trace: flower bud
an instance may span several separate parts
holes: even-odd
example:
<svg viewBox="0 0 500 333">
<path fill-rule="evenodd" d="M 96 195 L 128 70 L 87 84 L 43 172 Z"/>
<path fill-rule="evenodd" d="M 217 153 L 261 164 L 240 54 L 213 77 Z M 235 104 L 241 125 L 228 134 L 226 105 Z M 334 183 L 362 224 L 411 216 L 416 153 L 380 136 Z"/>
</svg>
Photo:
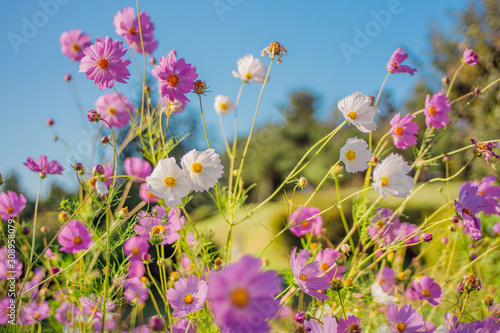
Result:
<svg viewBox="0 0 500 333">
<path fill-rule="evenodd" d="M 375 156 L 373 156 L 371 160 L 371 162 L 375 164 L 378 163 L 378 158 Z"/>
<path fill-rule="evenodd" d="M 483 300 L 484 304 L 489 307 L 493 305 L 494 301 L 494 299 L 490 296 L 492 295 L 487 294 L 485 296 L 484 294 Z"/>
<path fill-rule="evenodd" d="M 105 174 L 105 170 L 104 166 L 98 164 L 94 166 L 92 173 L 95 176 L 101 176 Z"/>
<path fill-rule="evenodd" d="M 155 58 L 154 57 L 150 57 L 149 60 L 149 61 L 151 65 L 155 65 L 157 63 Z"/>
<path fill-rule="evenodd" d="M 397 278 L 399 281 L 403 281 L 405 278 L 405 273 L 403 272 L 399 272 L 397 276 Z"/>
<path fill-rule="evenodd" d="M 167 260 L 164 258 L 159 258 L 157 263 L 159 267 L 162 267 L 166 265 L 167 264 Z"/>
<path fill-rule="evenodd" d="M 152 89 L 149 85 L 145 85 L 144 88 L 144 90 L 148 93 L 152 91 Z"/>
<path fill-rule="evenodd" d="M 177 272 L 175 271 L 170 274 L 170 278 L 175 281 L 176 281 L 180 278 L 180 274 Z"/>
<path fill-rule="evenodd" d="M 459 218 L 455 215 L 453 215 L 451 219 L 451 222 L 456 223 L 460 222 L 459 221 Z"/>
<path fill-rule="evenodd" d="M 448 228 L 449 231 L 452 232 L 456 231 L 456 227 L 453 225 L 449 225 Z"/>
<path fill-rule="evenodd" d="M 91 110 L 87 112 L 87 119 L 91 122 L 96 122 L 100 121 L 101 117 L 101 115 L 98 111 L 94 110 Z"/>
<path fill-rule="evenodd" d="M 195 93 L 199 95 L 204 94 L 207 88 L 206 82 L 205 82 L 201 80 L 198 80 L 194 82 L 194 87 L 193 89 Z"/>
<path fill-rule="evenodd" d="M 63 210 L 64 211 L 62 211 L 58 214 L 58 218 L 61 223 L 66 222 L 68 220 L 69 216 L 67 212 Z"/>
<path fill-rule="evenodd" d="M 101 139 L 102 140 L 100 140 L 103 145 L 107 144 L 109 141 L 109 140 L 108 136 L 104 135 Z"/>
<path fill-rule="evenodd" d="M 448 238 L 445 236 L 443 236 L 441 240 L 442 244 L 447 244 L 448 242 Z"/>
<path fill-rule="evenodd" d="M 54 120 L 52 118 L 48 118 L 46 121 L 47 125 L 49 126 L 53 126 L 54 124 Z"/>
<path fill-rule="evenodd" d="M 149 319 L 149 326 L 153 332 L 157 332 L 162 331 L 165 329 L 165 322 L 162 318 L 158 316 L 154 316 Z"/>
<path fill-rule="evenodd" d="M 144 264 L 146 264 L 150 263 L 151 259 L 151 255 L 148 253 L 146 252 L 142 254 L 142 258 L 141 258 Z"/>
<path fill-rule="evenodd" d="M 349 244 L 344 243 L 344 245 L 343 243 L 340 247 L 341 252 L 346 253 L 350 252 L 350 248 Z"/>
<path fill-rule="evenodd" d="M 330 286 L 332 290 L 337 291 L 341 290 L 343 287 L 343 282 L 341 278 L 333 278 L 333 279 Z"/>
<path fill-rule="evenodd" d="M 353 288 L 353 280 L 351 278 L 347 278 L 345 279 L 343 284 L 344 288 L 349 290 Z"/>
<path fill-rule="evenodd" d="M 221 258 L 216 258 L 214 262 L 216 267 L 219 268 L 222 264 L 223 263 Z"/>
<path fill-rule="evenodd" d="M 443 85 L 448 85 L 450 82 L 449 78 L 447 77 L 443 77 L 442 80 Z"/>
<path fill-rule="evenodd" d="M 306 177 L 301 177 L 298 181 L 298 186 L 302 188 L 306 187 L 308 185 L 308 181 Z"/>
<path fill-rule="evenodd" d="M 22 229 L 22 234 L 26 236 L 30 234 L 31 230 L 32 229 L 28 226 L 23 226 Z"/>
<path fill-rule="evenodd" d="M 64 77 L 63 77 L 66 82 L 67 82 L 71 81 L 72 77 L 70 74 L 65 74 Z"/>
<path fill-rule="evenodd" d="M 73 166 L 73 168 L 77 171 L 79 171 L 83 169 L 83 167 L 82 163 L 78 162 L 75 162 Z"/>
<path fill-rule="evenodd" d="M 124 219 L 128 212 L 128 207 L 125 207 L 123 208 L 118 212 L 117 217 L 120 219 Z"/>
<path fill-rule="evenodd" d="M 55 275 L 60 272 L 60 269 L 57 267 L 52 267 L 51 270 L 53 275 Z"/>
<path fill-rule="evenodd" d="M 425 233 L 422 235 L 422 239 L 426 242 L 428 242 L 432 241 L 433 237 L 434 236 L 430 233 Z"/>
<path fill-rule="evenodd" d="M 46 234 L 49 230 L 50 229 L 46 226 L 42 226 L 40 229 L 40 231 L 44 234 Z"/>
<path fill-rule="evenodd" d="M 465 292 L 469 293 L 475 290 L 479 291 L 482 287 L 480 280 L 471 273 L 468 273 L 461 281 L 457 289 L 458 292 Z"/>
<path fill-rule="evenodd" d="M 449 162 L 451 160 L 450 156 L 446 155 L 443 157 L 443 161 L 445 162 Z"/>
<path fill-rule="evenodd" d="M 336 165 L 335 167 L 331 168 L 330 173 L 333 176 L 339 175 L 342 171 L 343 170 L 343 166 L 341 165 Z"/>
<path fill-rule="evenodd" d="M 304 311 L 300 311 L 295 314 L 294 314 L 293 318 L 297 323 L 301 324 L 305 323 L 304 322 L 307 318 L 307 317 Z"/>
<path fill-rule="evenodd" d="M 479 88 L 475 88 L 474 90 L 474 94 L 477 95 L 479 95 L 481 91 L 480 90 Z"/>
</svg>

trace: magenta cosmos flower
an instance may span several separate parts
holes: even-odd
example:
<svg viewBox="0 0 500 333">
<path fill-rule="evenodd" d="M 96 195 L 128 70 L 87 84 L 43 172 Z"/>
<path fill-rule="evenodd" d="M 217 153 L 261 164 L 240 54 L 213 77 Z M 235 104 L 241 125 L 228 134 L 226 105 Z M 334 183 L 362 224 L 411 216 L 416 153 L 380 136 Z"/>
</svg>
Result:
<svg viewBox="0 0 500 333">
<path fill-rule="evenodd" d="M 123 83 L 127 83 L 125 80 L 129 78 L 130 74 L 127 67 L 132 61 L 121 58 L 126 54 L 127 50 L 123 47 L 122 43 L 117 40 L 113 40 L 106 36 L 106 37 L 97 39 L 94 45 L 90 46 L 83 51 L 85 55 L 81 60 L 79 72 L 85 72 L 88 79 L 93 80 L 96 85 L 102 90 L 113 87 L 115 81 Z"/>
<path fill-rule="evenodd" d="M 340 252 L 336 250 L 329 248 L 325 248 L 327 249 L 319 250 L 316 256 L 315 260 L 319 265 L 320 272 L 323 276 L 327 278 L 330 283 L 334 277 L 341 278 L 346 270 L 344 266 L 338 267 L 335 262 Z"/>
<path fill-rule="evenodd" d="M 322 235 L 322 230 L 323 222 L 322 218 L 319 214 L 321 213 L 320 209 L 313 207 L 304 206 L 299 208 L 290 214 L 289 219 L 289 224 L 293 226 L 289 228 L 291 232 L 298 237 L 301 237 L 307 234 L 311 233 L 314 235 Z"/>
<path fill-rule="evenodd" d="M 138 303 L 144 303 L 148 299 L 149 295 L 149 289 L 145 286 L 143 281 L 138 277 L 132 277 L 134 278 L 129 278 L 123 281 L 123 294 L 124 298 L 127 302 Z"/>
<path fill-rule="evenodd" d="M 86 226 L 85 226 L 80 222 L 76 220 L 71 220 L 63 229 L 58 236 L 58 241 L 62 246 L 59 251 L 75 254 L 80 251 L 89 249 L 93 243 L 92 236 L 89 232 Z"/>
<path fill-rule="evenodd" d="M 181 237 L 178 232 L 184 224 L 186 218 L 181 215 L 180 209 L 171 209 L 167 217 L 166 223 L 163 218 L 166 214 L 165 208 L 158 206 L 152 208 L 152 213 L 148 214 L 143 211 L 138 214 L 137 218 L 139 223 L 134 226 L 134 229 L 138 235 L 138 236 L 147 241 L 163 245 L 172 244 Z"/>
<path fill-rule="evenodd" d="M 27 166 L 31 171 L 38 172 L 41 178 L 44 178 L 48 174 L 62 174 L 63 168 L 56 160 L 49 162 L 45 155 L 40 155 L 37 163 L 33 158 L 29 157 L 25 163 L 22 163 Z"/>
<path fill-rule="evenodd" d="M 368 227 L 368 232 L 371 238 L 375 240 L 386 238 L 385 246 L 393 241 L 391 235 L 394 229 L 398 228 L 400 223 L 399 217 L 396 214 L 393 218 L 394 210 L 387 208 L 383 207 L 379 207 L 370 221 L 370 225 Z"/>
<path fill-rule="evenodd" d="M 413 281 L 412 285 L 415 292 L 419 300 L 427 300 L 431 306 L 435 306 L 441 303 L 441 299 L 443 292 L 439 284 L 435 283 L 433 278 L 426 276 L 424 276 L 417 281 Z"/>
<path fill-rule="evenodd" d="M 456 211 L 463 221 L 463 225 L 467 227 L 472 239 L 476 240 L 482 237 L 480 219 L 475 215 L 488 207 L 488 203 L 484 195 L 478 194 L 478 187 L 473 185 L 469 182 L 468 182 L 461 185 L 459 191 L 459 200 L 454 201 Z"/>
<path fill-rule="evenodd" d="M 151 165 L 146 161 L 138 157 L 129 157 L 124 160 L 124 165 L 125 173 L 130 176 L 135 177 L 133 180 L 135 182 L 140 182 L 144 180 L 151 174 L 152 170 Z"/>
<path fill-rule="evenodd" d="M 475 139 L 471 138 L 471 144 L 475 145 L 476 156 L 484 156 L 486 162 L 490 164 L 492 157 L 499 158 L 500 158 L 500 156 L 494 152 L 493 151 L 494 148 L 498 148 L 500 145 L 500 143 L 495 146 L 493 142 L 484 142 L 476 141 Z"/>
<path fill-rule="evenodd" d="M 134 8 L 128 7 L 120 11 L 118 11 L 114 18 L 113 24 L 116 28 L 115 32 L 124 38 L 132 49 L 142 54 L 141 33 L 142 35 L 142 40 L 144 47 L 144 54 L 152 54 L 159 44 L 154 38 L 154 34 L 155 26 L 151 21 L 148 13 L 143 11 L 140 15 L 140 27 L 139 24 L 139 19 L 135 14 Z"/>
<path fill-rule="evenodd" d="M 136 277 L 141 278 L 145 275 L 145 267 L 142 261 L 143 260 L 131 260 L 128 266 L 127 275 L 128 278 L 132 278 Z"/>
<path fill-rule="evenodd" d="M 83 50 L 88 47 L 92 45 L 90 41 L 90 36 L 87 34 L 81 32 L 81 30 L 71 30 L 68 32 L 63 32 L 60 37 L 61 49 L 62 53 L 74 61 L 80 61 L 84 56 Z"/>
<path fill-rule="evenodd" d="M 392 134 L 394 145 L 398 148 L 403 150 L 416 144 L 417 140 L 416 134 L 417 134 L 419 129 L 417 124 L 411 121 L 415 116 L 408 114 L 402 118 L 399 113 L 394 116 L 390 122 L 391 126 L 390 133 Z"/>
<path fill-rule="evenodd" d="M 187 64 L 183 58 L 176 60 L 176 55 L 175 51 L 171 51 L 167 56 L 161 57 L 159 63 L 151 72 L 159 81 L 159 88 L 161 95 L 164 100 L 165 105 L 170 104 L 167 102 L 175 102 L 176 100 L 184 104 L 185 103 L 190 101 L 185 95 L 193 89 L 194 82 L 198 76 L 196 72 L 196 67 L 190 64 Z"/>
<path fill-rule="evenodd" d="M 386 267 L 379 271 L 377 278 L 378 282 L 383 291 L 392 295 L 394 294 L 394 288 L 396 281 L 395 273 L 393 269 L 389 267 Z"/>
<path fill-rule="evenodd" d="M 7 191 L 7 193 L 0 193 L 0 220 L 6 221 L 19 215 L 21 211 L 25 208 L 26 204 L 26 200 L 23 194 L 18 195 L 17 193 L 11 191 Z"/>
<path fill-rule="evenodd" d="M 197 332 L 197 325 L 192 321 L 188 319 L 184 319 L 177 321 L 176 325 L 172 327 L 172 333 L 193 333 Z"/>
<path fill-rule="evenodd" d="M 317 291 L 318 290 L 326 290 L 330 287 L 330 283 L 327 277 L 321 276 L 320 265 L 316 260 L 308 264 L 307 263 L 310 253 L 307 249 L 302 249 L 296 257 L 296 247 L 294 247 L 291 253 L 290 262 L 291 269 L 295 279 L 300 289 L 307 294 L 318 299 L 328 300 L 328 296 Z"/>
<path fill-rule="evenodd" d="M 190 276 L 186 278 L 180 278 L 175 284 L 175 289 L 169 288 L 167 292 L 167 298 L 174 311 L 172 315 L 179 318 L 185 317 L 189 313 L 197 311 L 202 309 L 207 297 L 208 289 L 206 282 L 193 276 Z"/>
<path fill-rule="evenodd" d="M 306 332 L 313 333 L 334 333 L 341 332 L 338 330 L 338 326 L 336 318 L 332 316 L 325 316 L 323 319 L 323 327 L 321 327 L 319 323 L 317 321 L 312 319 L 308 321 L 307 320 L 302 323 L 304 323 L 304 327 L 306 330 Z"/>
<path fill-rule="evenodd" d="M 462 61 L 465 64 L 471 66 L 476 65 L 478 62 L 478 55 L 474 53 L 472 49 L 466 49 L 463 54 Z"/>
<path fill-rule="evenodd" d="M 10 319 L 15 319 L 16 313 L 16 304 L 15 306 L 16 300 L 13 298 L 9 297 L 5 297 L 0 300 L 0 325 L 6 325 Z"/>
<path fill-rule="evenodd" d="M 337 328 L 337 332 L 347 333 L 351 332 L 356 333 L 362 333 L 361 323 L 360 319 L 354 316 L 349 316 L 347 319 L 341 318 L 340 317 L 339 322 Z"/>
<path fill-rule="evenodd" d="M 391 73 L 408 73 L 412 76 L 417 70 L 415 69 L 405 65 L 400 65 L 407 59 L 408 55 L 408 54 L 404 52 L 402 52 L 402 48 L 400 47 L 395 50 L 388 62 L 386 66 L 387 70 Z"/>
<path fill-rule="evenodd" d="M 478 194 L 483 195 L 486 200 L 487 204 L 487 208 L 483 209 L 483 212 L 488 215 L 496 214 L 500 214 L 500 206 L 499 202 L 500 194 L 500 186 L 492 185 L 496 180 L 496 176 L 492 175 L 485 176 L 478 184 L 477 180 L 471 182 L 471 186 L 478 186 Z"/>
<path fill-rule="evenodd" d="M 399 225 L 397 229 L 393 231 L 393 238 L 398 241 L 405 241 L 406 246 L 407 245 L 414 245 L 420 242 L 418 231 L 418 227 L 412 223 L 404 222 Z"/>
<path fill-rule="evenodd" d="M 431 99 L 429 94 L 426 97 L 424 113 L 426 117 L 425 121 L 428 128 L 433 126 L 437 129 L 446 126 L 449 122 L 449 118 L 448 113 L 450 112 L 451 108 L 450 104 L 447 97 L 441 92 L 436 92 Z"/>
<path fill-rule="evenodd" d="M 17 258 L 17 254 L 14 249 L 7 250 L 7 246 L 3 246 L 0 250 L 0 280 L 5 280 L 13 276 L 16 280 L 21 276 L 22 272 L 23 265 L 21 261 Z M 11 260 L 14 260 L 13 265 L 14 267 L 11 266 L 12 262 Z"/>
<path fill-rule="evenodd" d="M 127 97 L 121 94 L 119 96 L 115 93 L 111 93 L 109 94 L 103 95 L 98 98 L 95 103 L 96 110 L 101 113 L 101 119 L 105 120 L 104 125 L 105 127 L 109 128 L 109 124 L 110 125 L 117 128 L 121 128 L 126 126 L 131 118 L 130 115 L 134 110 L 134 106 L 127 98 Z"/>
<path fill-rule="evenodd" d="M 46 301 L 42 302 L 39 306 L 36 302 L 32 301 L 27 306 L 23 306 L 20 311 L 18 320 L 20 325 L 31 325 L 36 324 L 49 317 L 49 306 Z"/>
<path fill-rule="evenodd" d="M 261 271 L 262 263 L 260 259 L 249 256 L 244 256 L 237 262 L 227 266 L 219 272 L 214 270 L 210 275 L 208 286 L 208 296 L 214 316 L 216 322 L 223 332 L 269 332 L 270 328 L 267 320 L 275 317 L 279 310 L 279 301 L 274 299 L 280 290 L 281 280 L 274 271 Z"/>
<path fill-rule="evenodd" d="M 399 310 L 397 304 L 392 303 L 388 305 L 386 315 L 387 320 L 393 333 L 405 332 L 406 333 L 414 333 L 421 332 L 421 328 L 424 328 L 424 323 L 423 316 L 417 313 L 416 310 L 411 307 L 411 305 L 403 305 Z"/>
<path fill-rule="evenodd" d="M 138 236 L 134 236 L 125 241 L 123 245 L 124 249 L 124 253 L 126 257 L 131 256 L 129 260 L 137 260 L 142 261 L 142 258 L 143 254 L 147 253 L 149 248 L 149 243 Z"/>
<path fill-rule="evenodd" d="M 150 192 L 149 193 L 149 189 L 147 183 L 142 183 L 139 190 L 139 196 L 141 199 L 147 203 L 156 203 L 159 201 L 159 197 L 158 197 L 154 194 Z"/>
</svg>

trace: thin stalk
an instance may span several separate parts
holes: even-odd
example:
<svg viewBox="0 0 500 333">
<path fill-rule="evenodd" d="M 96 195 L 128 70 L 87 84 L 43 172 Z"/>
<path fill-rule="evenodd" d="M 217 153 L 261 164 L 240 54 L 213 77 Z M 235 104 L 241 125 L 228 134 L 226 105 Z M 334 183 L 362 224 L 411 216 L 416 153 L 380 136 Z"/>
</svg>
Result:
<svg viewBox="0 0 500 333">
<path fill-rule="evenodd" d="M 198 94 L 199 98 L 201 114 L 203 125 L 205 135 L 207 142 L 208 148 L 211 148 L 209 140 L 207 133 L 205 121 L 203 111 L 201 96 L 201 94 Z"/>
<path fill-rule="evenodd" d="M 453 76 L 448 89 L 446 95 L 446 97 L 448 97 L 450 93 L 456 79 L 458 74 L 460 71 L 464 66 L 464 64 L 462 63 L 455 72 Z"/>
</svg>

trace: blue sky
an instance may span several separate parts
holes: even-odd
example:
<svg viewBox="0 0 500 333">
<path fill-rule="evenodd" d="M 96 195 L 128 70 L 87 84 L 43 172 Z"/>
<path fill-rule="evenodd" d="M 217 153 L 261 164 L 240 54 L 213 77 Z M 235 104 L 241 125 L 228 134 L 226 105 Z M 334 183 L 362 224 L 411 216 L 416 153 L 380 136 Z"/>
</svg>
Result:
<svg viewBox="0 0 500 333">
<path fill-rule="evenodd" d="M 386 87 L 393 92 L 396 103 L 404 101 L 417 81 L 425 75 L 435 74 L 429 66 L 430 52 L 428 30 L 432 21 L 449 34 L 453 34 L 449 11 L 465 8 L 465 1 L 396 0 L 382 1 L 359 0 L 355 1 L 273 1 L 255 0 L 157 1 L 140 1 L 141 10 L 147 11 L 155 24 L 159 46 L 154 55 L 157 59 L 175 48 L 179 57 L 197 66 L 199 78 L 206 81 L 211 91 L 204 99 L 206 119 L 214 141 L 220 135 L 217 115 L 213 109 L 213 99 L 218 94 L 227 95 L 234 100 L 241 83 L 231 75 L 239 58 L 247 54 L 260 55 L 260 51 L 274 41 L 280 42 L 290 51 L 281 64 L 273 66 L 270 81 L 264 93 L 258 118 L 259 126 L 278 117 L 278 106 L 285 104 L 291 91 L 307 89 L 321 97 L 319 116 L 327 118 L 338 99 L 357 91 L 375 95 L 386 74 L 385 64 L 394 50 L 400 46 L 411 55 L 408 64 L 420 69 L 413 78 L 407 74 L 391 76 Z M 52 131 L 44 124 L 48 117 L 54 118 L 59 135 L 84 159 L 88 142 L 82 118 L 73 102 L 63 75 L 71 72 L 71 61 L 60 52 L 59 36 L 65 31 L 78 28 L 95 38 L 105 36 L 122 39 L 115 34 L 112 22 L 116 12 L 127 6 L 135 7 L 135 1 L 111 0 L 104 1 L 43 0 L 38 1 L 10 1 L 4 4 L 4 16 L 0 23 L 4 35 L 0 57 L 1 89 L 3 106 L 0 135 L 1 148 L 0 171 L 4 176 L 14 169 L 22 178 L 22 187 L 31 198 L 35 195 L 39 178 L 21 164 L 30 156 L 37 158 L 42 154 L 62 162 L 65 168 L 64 175 L 49 177 L 70 189 L 77 188 L 73 173 L 68 164 L 73 158 L 60 141 L 54 143 Z M 252 84 L 245 87 L 240 104 L 240 134 L 248 133 L 260 85 Z M 102 92 L 75 69 L 75 78 L 83 110 L 93 109 L 95 100 L 102 94 L 112 92 L 108 89 Z M 120 92 L 133 96 L 140 81 L 134 64 L 129 67 L 132 74 L 129 84 L 116 86 Z M 225 127 L 231 132 L 232 117 L 227 117 Z M 264 58 L 265 65 L 269 66 L 270 58 Z M 190 107 L 197 109 L 199 104 L 192 103 Z M 136 54 L 137 58 L 142 65 L 142 58 Z M 201 122 L 200 117 L 191 120 Z"/>
</svg>

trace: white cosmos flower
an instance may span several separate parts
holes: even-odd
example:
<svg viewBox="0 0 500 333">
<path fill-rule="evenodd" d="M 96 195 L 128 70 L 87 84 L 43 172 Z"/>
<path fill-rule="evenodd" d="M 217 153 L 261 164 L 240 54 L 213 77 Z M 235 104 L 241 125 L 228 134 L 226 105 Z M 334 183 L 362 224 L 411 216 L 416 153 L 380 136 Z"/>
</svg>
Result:
<svg viewBox="0 0 500 333">
<path fill-rule="evenodd" d="M 217 95 L 215 98 L 214 107 L 218 115 L 219 114 L 226 114 L 235 108 L 235 106 L 227 96 L 221 95 Z"/>
<path fill-rule="evenodd" d="M 373 174 L 374 181 L 372 184 L 374 189 L 380 193 L 383 197 L 387 197 L 389 195 L 403 198 L 409 195 L 410 191 L 414 186 L 413 178 L 406 175 L 411 169 L 411 166 L 406 163 L 400 155 L 391 153 L 390 155 L 385 158 L 382 162 L 375 167 Z"/>
<path fill-rule="evenodd" d="M 388 305 L 393 302 L 395 297 L 383 291 L 382 287 L 376 282 L 371 286 L 371 294 L 373 298 L 374 301 L 381 304 Z"/>
<path fill-rule="evenodd" d="M 97 180 L 95 184 L 95 188 L 97 193 L 101 196 L 103 196 L 109 193 L 109 191 L 105 184 L 102 181 L 98 180 Z"/>
<path fill-rule="evenodd" d="M 353 93 L 353 94 L 342 99 L 338 103 L 338 108 L 347 120 L 354 125 L 361 131 L 366 133 L 374 131 L 377 128 L 373 118 L 379 112 L 378 107 L 372 106 L 371 105 L 373 101 L 370 96 L 357 92 Z"/>
<path fill-rule="evenodd" d="M 368 163 L 371 159 L 372 152 L 368 148 L 368 144 L 362 139 L 357 139 L 357 137 L 347 139 L 346 144 L 340 149 L 340 159 L 345 165 L 345 170 L 348 172 L 353 173 L 366 170 L 368 167 Z"/>
<path fill-rule="evenodd" d="M 165 204 L 168 206 L 175 206 L 181 203 L 182 198 L 186 196 L 190 192 L 191 186 L 188 180 L 182 170 L 176 163 L 175 158 L 172 157 L 160 160 L 150 175 L 146 179 L 149 191 L 159 197 L 165 200 Z"/>
<path fill-rule="evenodd" d="M 252 55 L 247 55 L 238 60 L 237 64 L 238 68 L 238 72 L 232 71 L 233 76 L 240 79 L 245 82 L 251 82 L 262 83 L 264 82 L 267 70 L 261 60 L 256 58 Z"/>
<path fill-rule="evenodd" d="M 194 191 L 201 192 L 205 191 L 213 187 L 218 181 L 218 179 L 222 177 L 223 169 L 219 156 L 214 149 L 208 149 L 204 151 L 198 151 L 193 149 L 182 157 L 181 161 L 182 169 L 189 180 Z"/>
</svg>

